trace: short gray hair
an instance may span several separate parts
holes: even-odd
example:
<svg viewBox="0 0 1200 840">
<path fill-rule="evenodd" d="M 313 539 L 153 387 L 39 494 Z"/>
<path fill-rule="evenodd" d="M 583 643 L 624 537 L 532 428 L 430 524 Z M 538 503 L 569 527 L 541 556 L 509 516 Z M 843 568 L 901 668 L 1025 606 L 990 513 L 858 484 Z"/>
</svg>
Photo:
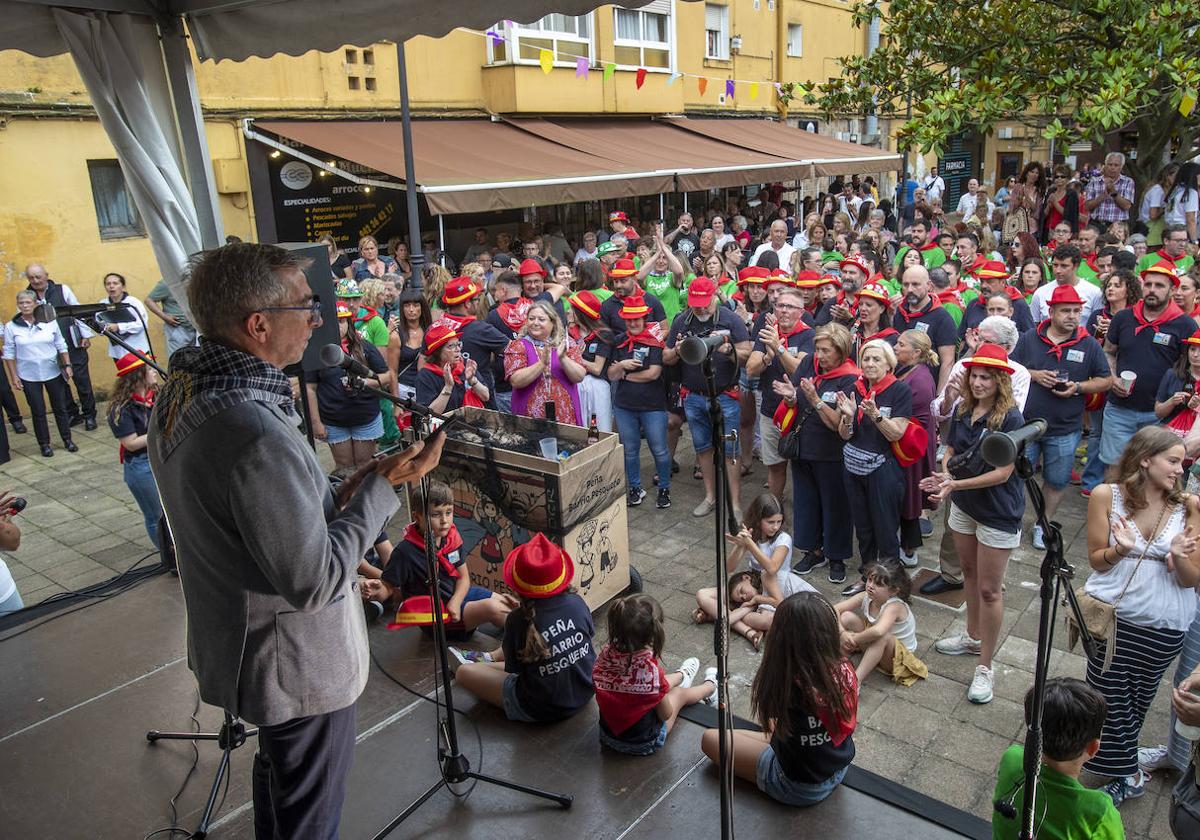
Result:
<svg viewBox="0 0 1200 840">
<path fill-rule="evenodd" d="M 996 336 L 998 343 L 1005 348 L 1006 352 L 1011 353 L 1016 346 L 1019 338 L 1019 331 L 1011 318 L 997 315 L 987 317 L 982 320 L 978 328 L 981 333 L 985 331 Z"/>
<path fill-rule="evenodd" d="M 864 344 L 859 351 L 858 356 L 858 361 L 861 368 L 861 361 L 865 352 L 869 350 L 879 350 L 884 357 L 889 369 L 894 370 L 897 364 L 897 360 L 894 349 L 891 344 L 882 339 L 872 339 Z"/>
<path fill-rule="evenodd" d="M 188 266 L 188 300 L 192 315 L 202 334 L 212 338 L 235 339 L 240 323 L 251 313 L 267 307 L 281 304 L 289 289 L 282 276 L 286 270 L 304 270 L 312 261 L 277 246 L 249 243 L 235 243 L 193 255 Z"/>
<path fill-rule="evenodd" d="M 24 289 L 17 292 L 16 299 L 18 302 L 25 297 L 33 300 L 36 302 L 37 298 L 37 294 L 31 290 L 27 289 Z"/>
<path fill-rule="evenodd" d="M 1117 160 L 1123 166 L 1126 161 L 1126 156 L 1121 152 L 1116 151 L 1108 153 L 1105 157 L 1104 160 L 1105 164 L 1111 160 Z"/>
</svg>

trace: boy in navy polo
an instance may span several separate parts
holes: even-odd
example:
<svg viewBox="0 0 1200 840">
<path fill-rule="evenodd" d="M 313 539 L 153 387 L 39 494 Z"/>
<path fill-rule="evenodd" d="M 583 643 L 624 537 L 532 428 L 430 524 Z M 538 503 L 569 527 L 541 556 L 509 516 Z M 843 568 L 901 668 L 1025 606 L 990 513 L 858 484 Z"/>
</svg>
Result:
<svg viewBox="0 0 1200 840">
<path fill-rule="evenodd" d="M 911 266 L 905 270 L 901 280 L 901 286 L 904 298 L 893 317 L 893 328 L 902 333 L 910 329 L 916 329 L 927 334 L 940 359 L 939 369 L 934 372 L 937 379 L 937 392 L 941 392 L 946 386 L 954 361 L 957 330 L 953 317 L 937 303 L 931 295 L 931 283 L 928 270 L 921 266 Z"/>
<path fill-rule="evenodd" d="M 1105 466 L 1116 463 L 1126 444 L 1141 427 L 1158 423 L 1154 410 L 1155 398 L 1161 378 L 1176 362 L 1184 346 L 1184 341 L 1196 331 L 1196 324 L 1172 299 L 1172 293 L 1179 280 L 1170 263 L 1162 261 L 1141 272 L 1143 299 L 1113 315 L 1104 347 L 1114 379 L 1104 411 L 1099 458 Z"/>
<path fill-rule="evenodd" d="M 1086 395 L 1106 391 L 1111 385 L 1110 371 L 1101 345 L 1080 326 L 1084 302 L 1073 286 L 1058 285 L 1049 300 L 1050 318 L 1022 335 L 1011 357 L 1030 371 L 1031 385 L 1024 412 L 1025 420 L 1045 419 L 1048 427 L 1041 439 L 1027 444 L 1026 453 L 1031 463 L 1036 463 L 1040 453 L 1042 461 L 1043 490 L 1047 518 L 1052 518 L 1060 503 L 1072 471 L 1075 453 L 1081 439 Z M 1045 549 L 1041 526 L 1033 525 L 1032 542 L 1036 549 Z"/>
</svg>

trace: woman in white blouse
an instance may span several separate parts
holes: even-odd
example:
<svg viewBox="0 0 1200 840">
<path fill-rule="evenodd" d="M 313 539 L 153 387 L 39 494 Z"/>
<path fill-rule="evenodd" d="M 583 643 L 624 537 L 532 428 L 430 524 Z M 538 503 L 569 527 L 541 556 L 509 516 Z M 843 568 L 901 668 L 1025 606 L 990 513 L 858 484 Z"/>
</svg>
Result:
<svg viewBox="0 0 1200 840">
<path fill-rule="evenodd" d="M 41 323 L 36 321 L 33 314 L 37 299 L 35 292 L 24 290 L 16 294 L 18 314 L 4 326 L 2 356 L 9 379 L 16 390 L 23 392 L 29 405 L 37 440 L 44 457 L 53 457 L 46 412 L 45 394 L 49 394 L 49 400 L 61 438 L 68 452 L 79 450 L 72 440 L 68 408 L 68 393 L 66 379 L 72 378 L 72 369 L 65 340 L 56 321 Z"/>
<path fill-rule="evenodd" d="M 104 277 L 103 284 L 107 294 L 98 302 L 106 304 L 126 304 L 132 311 L 135 320 L 105 325 L 103 332 L 107 334 L 114 334 L 139 351 L 150 355 L 151 349 L 146 328 L 147 322 L 146 310 L 142 301 L 125 291 L 126 281 L 122 274 L 110 273 Z M 124 357 L 129 351 L 110 339 L 109 344 L 109 356 L 115 360 Z"/>
</svg>

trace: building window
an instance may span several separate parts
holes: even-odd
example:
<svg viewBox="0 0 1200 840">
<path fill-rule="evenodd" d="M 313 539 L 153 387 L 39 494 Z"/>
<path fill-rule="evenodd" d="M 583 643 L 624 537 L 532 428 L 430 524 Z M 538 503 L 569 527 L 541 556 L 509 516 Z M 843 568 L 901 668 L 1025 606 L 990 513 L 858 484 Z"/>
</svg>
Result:
<svg viewBox="0 0 1200 840">
<path fill-rule="evenodd" d="M 363 64 L 368 65 L 374 65 L 374 53 L 373 49 L 363 49 L 362 56 Z"/>
<path fill-rule="evenodd" d="M 671 67 L 671 0 L 654 0 L 639 10 L 614 9 L 615 21 L 614 58 L 618 66 L 631 69 L 644 68 L 652 71 L 667 72 Z"/>
<path fill-rule="evenodd" d="M 372 92 L 376 91 L 376 81 L 375 77 L 369 76 L 364 78 L 364 85 L 366 90 Z"/>
<path fill-rule="evenodd" d="M 113 160 L 89 160 L 87 163 L 101 240 L 145 235 L 144 227 L 117 161 Z"/>
<path fill-rule="evenodd" d="M 502 42 L 488 37 L 488 64 L 514 63 L 535 65 L 540 63 L 541 50 L 549 50 L 553 55 L 555 65 L 574 68 L 581 57 L 591 62 L 594 55 L 591 15 L 574 16 L 559 14 L 552 14 L 530 24 L 498 23 L 491 30 L 504 37 Z"/>
<path fill-rule="evenodd" d="M 348 88 L 349 90 L 356 91 L 360 89 L 360 78 L 357 76 L 347 76 Z"/>
<path fill-rule="evenodd" d="M 355 49 L 348 49 L 345 50 L 345 60 L 347 64 L 358 64 L 358 51 Z"/>
<path fill-rule="evenodd" d="M 706 58 L 720 60 L 726 60 L 730 59 L 729 50 L 729 6 L 710 3 L 705 3 Z"/>
<path fill-rule="evenodd" d="M 802 24 L 788 24 L 788 31 L 787 54 L 790 57 L 803 57 L 803 28 Z"/>
</svg>

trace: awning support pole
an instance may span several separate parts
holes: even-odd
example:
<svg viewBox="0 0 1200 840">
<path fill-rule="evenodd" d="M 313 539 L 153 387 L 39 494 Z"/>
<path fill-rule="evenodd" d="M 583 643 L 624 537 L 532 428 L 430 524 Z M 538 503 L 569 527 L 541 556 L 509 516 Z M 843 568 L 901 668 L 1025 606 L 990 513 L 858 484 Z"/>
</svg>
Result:
<svg viewBox="0 0 1200 840">
<path fill-rule="evenodd" d="M 665 228 L 665 198 L 664 194 L 660 192 L 659 195 L 659 217 L 663 222 Z"/>
<path fill-rule="evenodd" d="M 683 193 L 683 212 L 686 213 L 688 212 L 688 194 L 685 190 Z"/>
<path fill-rule="evenodd" d="M 437 214 L 438 231 L 439 263 L 445 266 L 445 247 L 444 224 L 444 218 L 442 214 Z"/>
<path fill-rule="evenodd" d="M 403 152 L 405 171 L 406 199 L 409 239 L 409 249 L 412 272 L 409 284 L 412 288 L 421 289 L 423 276 L 424 254 L 421 245 L 420 224 L 417 201 L 417 183 L 415 171 L 411 125 L 410 100 L 407 78 L 405 50 L 404 42 L 398 41 L 396 45 L 401 106 Z"/>
</svg>

